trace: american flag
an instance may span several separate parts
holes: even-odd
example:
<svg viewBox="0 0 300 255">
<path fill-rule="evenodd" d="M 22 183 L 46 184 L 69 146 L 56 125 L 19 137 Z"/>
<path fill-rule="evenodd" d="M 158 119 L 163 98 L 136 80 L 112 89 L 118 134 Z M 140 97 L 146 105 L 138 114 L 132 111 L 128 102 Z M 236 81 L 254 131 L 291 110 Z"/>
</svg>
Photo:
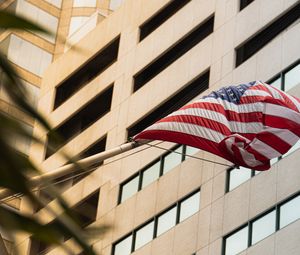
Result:
<svg viewBox="0 0 300 255">
<path fill-rule="evenodd" d="M 242 166 L 257 170 L 266 170 L 270 168 L 270 160 L 284 154 L 299 140 L 300 134 L 300 99 L 291 96 L 280 90 L 260 81 L 255 81 L 247 84 L 225 87 L 214 92 L 183 107 L 155 123 L 134 137 L 134 140 L 161 140 L 184 144 L 205 150 L 228 160 L 239 166 Z"/>
</svg>

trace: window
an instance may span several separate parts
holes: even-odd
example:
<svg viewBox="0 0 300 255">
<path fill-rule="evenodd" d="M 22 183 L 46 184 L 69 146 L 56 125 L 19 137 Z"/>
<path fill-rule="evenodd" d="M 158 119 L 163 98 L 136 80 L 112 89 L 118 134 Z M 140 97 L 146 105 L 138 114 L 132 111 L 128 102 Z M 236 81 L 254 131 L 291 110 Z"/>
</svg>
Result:
<svg viewBox="0 0 300 255">
<path fill-rule="evenodd" d="M 149 242 L 153 239 L 154 235 L 154 221 L 152 220 L 151 222 L 141 228 L 136 231 L 135 236 L 135 245 L 134 250 L 136 250 Z"/>
<path fill-rule="evenodd" d="M 109 9 L 114 11 L 114 10 L 118 9 L 124 0 L 110 0 Z"/>
<path fill-rule="evenodd" d="M 142 173 L 142 188 L 146 187 L 148 185 L 158 179 L 160 175 L 160 169 L 161 163 L 160 161 L 155 163 L 144 171 Z"/>
<path fill-rule="evenodd" d="M 180 223 L 179 218 L 180 210 L 183 210 L 183 214 L 184 218 L 183 220 L 191 216 L 199 211 L 200 205 L 200 191 L 198 188 L 197 190 L 188 195 L 187 197 L 179 201 L 157 216 L 155 216 L 140 227 L 134 230 L 130 233 L 113 244 L 112 255 L 127 255 L 133 252 L 151 241 L 155 238 L 164 233 L 176 225 Z"/>
<path fill-rule="evenodd" d="M 278 18 L 250 39 L 248 39 L 238 47 L 236 49 L 236 67 L 237 67 L 251 57 L 268 43 L 275 37 L 288 27 L 299 18 L 300 4 L 297 5 L 280 17 Z"/>
<path fill-rule="evenodd" d="M 156 236 L 158 236 L 164 233 L 176 225 L 176 219 L 177 207 L 174 207 L 161 215 L 161 216 L 158 217 L 157 224 L 157 229 Z"/>
<path fill-rule="evenodd" d="M 252 175 L 252 170 L 244 167 L 240 167 L 238 168 L 234 168 L 229 170 L 228 173 L 228 179 L 229 179 L 228 183 L 228 187 L 227 191 L 231 191 L 232 190 L 243 183 L 250 179 Z"/>
<path fill-rule="evenodd" d="M 200 208 L 200 192 L 197 192 L 183 201 L 180 205 L 180 215 L 179 222 L 181 222 L 197 212 Z"/>
<path fill-rule="evenodd" d="M 10 61 L 19 66 L 38 76 L 42 76 L 45 70 L 52 61 L 52 54 L 51 54 L 40 48 L 27 41 L 20 38 L 12 34 L 3 41 L 1 42 L 7 45 L 6 49 L 8 50 L 4 53 Z"/>
<path fill-rule="evenodd" d="M 240 10 L 244 9 L 246 7 L 255 0 L 240 0 Z"/>
<path fill-rule="evenodd" d="M 53 154 L 67 142 L 80 133 L 86 129 L 110 111 L 113 91 L 113 85 L 111 85 L 84 106 L 76 113 L 63 123 L 59 127 L 55 128 L 55 132 L 64 140 L 58 141 L 53 133 L 48 134 L 48 143 L 51 148 L 47 148 L 45 156 L 47 158 Z"/>
<path fill-rule="evenodd" d="M 160 73 L 191 49 L 201 41 L 213 32 L 214 20 L 214 15 L 202 23 L 195 28 L 173 45 L 167 50 L 136 74 L 134 76 L 134 84 L 133 91 L 135 92 Z"/>
<path fill-rule="evenodd" d="M 61 4 L 62 0 L 44 0 L 47 2 L 54 5 L 55 6 L 59 8 L 61 8 Z"/>
<path fill-rule="evenodd" d="M 185 152 L 187 147 L 189 152 L 189 156 L 200 150 L 195 148 L 183 145 L 179 146 L 177 145 L 169 152 L 161 156 L 157 159 L 152 162 L 128 180 L 124 182 L 120 185 L 120 189 L 119 198 L 118 202 L 121 203 L 139 191 L 156 180 L 161 176 L 165 174 L 182 162 L 186 159 Z"/>
<path fill-rule="evenodd" d="M 270 235 L 276 231 L 276 214 L 275 210 L 274 210 L 260 218 L 252 223 L 252 231 L 251 244 L 253 245 L 255 244 L 266 237 Z"/>
<path fill-rule="evenodd" d="M 163 160 L 163 174 L 165 174 L 176 166 L 180 164 L 182 162 L 183 158 L 183 146 L 181 146 L 172 152 L 170 153 L 165 156 Z"/>
<path fill-rule="evenodd" d="M 298 64 L 284 74 L 284 87 L 285 91 L 287 91 L 296 86 L 300 84 L 300 64 Z"/>
<path fill-rule="evenodd" d="M 54 110 L 69 98 L 82 87 L 88 83 L 114 63 L 117 60 L 119 44 L 119 36 L 107 45 L 90 60 L 73 73 L 72 75 L 67 78 L 57 86 L 56 91 L 54 105 Z"/>
<path fill-rule="evenodd" d="M 267 82 L 269 84 L 275 87 L 284 91 L 287 91 L 300 84 L 300 61 L 298 60 L 290 66 L 285 69 Z"/>
<path fill-rule="evenodd" d="M 139 186 L 139 176 L 137 176 L 125 184 L 121 186 L 121 201 L 119 202 L 122 202 L 132 196 L 136 193 L 137 193 Z"/>
<path fill-rule="evenodd" d="M 156 29 L 160 26 L 167 20 L 171 17 L 178 11 L 191 1 L 192 0 L 171 0 L 170 2 L 140 26 L 140 41 L 141 41 L 154 31 Z"/>
<path fill-rule="evenodd" d="M 86 22 L 87 22 L 87 19 L 88 21 L 90 17 L 88 16 L 75 16 L 77 17 L 72 17 L 70 22 L 69 31 L 69 35 L 71 35 L 77 30 Z"/>
<path fill-rule="evenodd" d="M 92 194 L 80 202 L 72 208 L 73 215 L 74 215 L 77 220 L 80 227 L 84 228 L 96 220 L 97 209 L 99 200 L 99 189 Z M 44 254 L 50 250 L 53 246 L 51 246 L 35 239 L 31 238 L 30 255 L 40 255 Z M 52 225 L 57 224 L 57 220 L 53 220 L 52 222 L 48 223 L 48 225 Z M 63 236 L 63 241 L 64 241 L 68 240 L 71 236 Z"/>
<path fill-rule="evenodd" d="M 132 137 L 136 134 L 140 132 L 161 118 L 166 116 L 184 105 L 197 96 L 202 92 L 208 88 L 209 84 L 209 70 L 194 78 L 194 79 L 187 84 L 183 86 L 183 88 L 165 102 L 155 109 L 150 113 L 128 128 L 128 137 Z"/>
<path fill-rule="evenodd" d="M 280 228 L 282 228 L 295 221 L 299 219 L 300 219 L 300 195 L 297 196 L 284 204 L 280 207 Z"/>
<path fill-rule="evenodd" d="M 299 219 L 300 219 L 300 196 L 299 192 L 290 198 L 274 206 L 266 212 L 260 216 L 250 221 L 245 225 L 234 231 L 223 238 L 223 255 L 235 255 L 255 244 L 289 224 Z"/>
<path fill-rule="evenodd" d="M 187 158 L 189 154 L 191 156 L 199 152 L 201 150 L 199 149 L 194 147 L 188 146 L 186 146 L 186 150 L 185 153 L 187 156 Z"/>
<path fill-rule="evenodd" d="M 73 3 L 73 7 L 96 7 L 96 5 L 97 1 L 95 0 L 74 0 Z"/>
<path fill-rule="evenodd" d="M 13 5 L 9 7 L 11 8 L 9 9 L 14 9 L 15 12 L 20 15 L 30 20 L 36 24 L 44 28 L 48 31 L 52 33 L 52 35 L 48 35 L 44 33 L 38 33 L 34 31 L 32 32 L 47 40 L 53 43 L 55 42 L 57 29 L 58 25 L 58 19 L 47 12 L 41 9 L 36 6 L 31 4 L 27 1 L 21 0 L 14 2 Z"/>
<path fill-rule="evenodd" d="M 248 226 L 247 226 L 245 227 L 231 235 L 227 238 L 225 240 L 225 254 L 228 255 L 235 255 L 248 248 Z"/>
</svg>

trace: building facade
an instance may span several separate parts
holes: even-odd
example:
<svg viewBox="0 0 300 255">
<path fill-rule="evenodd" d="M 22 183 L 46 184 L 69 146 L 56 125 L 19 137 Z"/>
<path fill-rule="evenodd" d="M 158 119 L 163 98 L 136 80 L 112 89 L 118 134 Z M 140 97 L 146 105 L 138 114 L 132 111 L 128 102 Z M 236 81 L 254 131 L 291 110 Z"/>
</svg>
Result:
<svg viewBox="0 0 300 255">
<path fill-rule="evenodd" d="M 46 69 L 41 81 L 38 106 L 58 132 L 65 138 L 65 143 L 57 144 L 55 154 L 35 144 L 31 145 L 29 157 L 46 171 L 50 171 L 66 163 L 66 159 L 59 153 L 63 150 L 70 154 L 85 157 L 118 146 L 159 118 L 199 96 L 204 95 L 225 85 L 244 83 L 255 80 L 263 80 L 300 98 L 300 2 L 295 0 L 173 0 L 126 0 L 118 9 L 101 22 L 72 47 L 58 58 Z M 96 236 L 90 243 L 102 255 L 154 254 L 197 255 L 269 254 L 284 255 L 295 255 L 300 253 L 300 173 L 297 167 L 300 163 L 298 145 L 283 157 L 274 161 L 270 170 L 260 173 L 247 169 L 234 169 L 231 163 L 208 153 L 187 146 L 156 141 L 105 161 L 91 168 L 89 174 L 81 175 L 76 173 L 67 180 L 58 180 L 64 195 L 76 212 L 84 217 L 83 227 L 108 224 L 113 227 L 102 236 Z M 18 235 L 17 244 L 23 254 L 65 254 L 59 247 L 50 247 L 35 241 L 28 236 Z M 46 214 L 43 208 L 29 208 L 23 200 L 20 206 L 21 210 L 34 213 L 47 224 L 55 220 Z M 33 132 L 49 144 L 53 143 L 52 137 L 35 127 Z M 66 236 L 64 242 L 78 255 L 82 251 Z M 49 201 L 49 206 L 57 208 L 55 201 Z"/>
<path fill-rule="evenodd" d="M 30 100 L 35 107 L 37 104 L 43 74 L 48 66 L 56 59 L 60 56 L 82 37 L 92 29 L 121 4 L 120 0 L 105 1 L 95 0 L 81 1 L 83 0 L 42 0 L 2 0 L 0 3 L 0 9 L 5 9 L 24 17 L 48 30 L 51 34 L 49 35 L 27 31 L 16 31 L 6 30 L 0 31 L 0 49 L 7 57 L 19 73 L 30 95 Z M 27 116 L 15 106 L 8 97 L 2 88 L 0 91 L 0 110 L 22 121 L 28 130 L 32 130 L 34 121 Z M 31 141 L 27 141 L 15 140 L 16 148 L 23 153 L 28 154 Z"/>
</svg>

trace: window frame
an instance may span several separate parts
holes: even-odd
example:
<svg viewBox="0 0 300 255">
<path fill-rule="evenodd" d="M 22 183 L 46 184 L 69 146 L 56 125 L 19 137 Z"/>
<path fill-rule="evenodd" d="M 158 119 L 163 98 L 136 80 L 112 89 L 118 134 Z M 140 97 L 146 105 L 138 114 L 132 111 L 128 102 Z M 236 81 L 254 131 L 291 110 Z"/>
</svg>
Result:
<svg viewBox="0 0 300 255">
<path fill-rule="evenodd" d="M 300 220 L 300 216 L 299 214 L 299 218 L 291 222 L 287 225 L 282 227 L 281 229 L 280 224 L 280 207 L 289 202 L 300 195 L 300 191 L 297 191 L 297 192 L 293 194 L 287 198 L 277 203 L 271 207 L 264 211 L 260 213 L 251 219 L 248 220 L 248 221 L 222 237 L 222 250 L 221 255 L 226 255 L 226 239 L 240 230 L 245 227 L 248 226 L 248 245 L 246 249 L 242 251 L 244 251 L 268 237 L 273 234 L 291 224 L 299 220 Z M 252 226 L 254 222 L 262 218 L 273 211 L 275 210 L 275 232 L 265 237 L 254 244 L 252 244 Z"/>
<path fill-rule="evenodd" d="M 175 208 L 176 215 L 175 216 L 175 225 L 171 228 L 175 227 L 182 222 L 196 214 L 200 210 L 201 206 L 201 187 L 199 187 L 186 195 L 176 202 L 166 208 L 159 213 L 155 215 L 142 224 L 135 228 L 123 237 L 119 239 L 112 243 L 111 255 L 115 255 L 115 249 L 116 245 L 124 240 L 128 237 L 132 235 L 131 253 L 135 252 L 137 250 L 145 245 L 147 245 L 147 243 L 137 249 L 135 249 L 136 236 L 136 232 L 144 227 L 153 221 L 154 222 L 153 237 L 148 243 L 152 241 L 159 236 L 164 234 L 165 232 L 169 231 L 169 229 L 159 235 L 157 235 L 158 224 L 158 220 L 160 216 L 161 216 L 167 212 Z M 199 210 L 187 218 L 180 222 L 179 220 L 180 210 L 180 206 L 182 202 L 183 202 L 197 193 L 199 193 L 199 197 L 200 201 Z"/>
</svg>

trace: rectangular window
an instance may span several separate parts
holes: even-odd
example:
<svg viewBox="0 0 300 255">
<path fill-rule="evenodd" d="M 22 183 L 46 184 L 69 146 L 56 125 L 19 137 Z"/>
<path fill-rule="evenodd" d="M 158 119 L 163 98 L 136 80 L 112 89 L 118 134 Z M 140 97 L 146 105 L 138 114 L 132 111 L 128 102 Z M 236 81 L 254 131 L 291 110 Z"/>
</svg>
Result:
<svg viewBox="0 0 300 255">
<path fill-rule="evenodd" d="M 276 211 L 274 210 L 256 220 L 252 223 L 252 228 L 251 245 L 253 245 L 260 241 L 261 240 L 272 234 L 276 231 Z"/>
<path fill-rule="evenodd" d="M 164 233 L 176 225 L 176 219 L 177 211 L 177 207 L 172 207 L 174 208 L 170 209 L 157 218 L 157 229 L 156 236 L 158 236 Z"/>
<path fill-rule="evenodd" d="M 228 171 L 228 189 L 226 190 L 230 191 L 248 180 L 252 177 L 252 170 L 244 167 L 240 167 L 238 168 L 234 168 Z"/>
<path fill-rule="evenodd" d="M 180 203 L 180 213 L 179 222 L 181 222 L 194 214 L 199 211 L 200 207 L 200 191 L 198 191 L 198 192 L 187 198 Z"/>
<path fill-rule="evenodd" d="M 214 15 L 203 22 L 174 44 L 167 50 L 136 74 L 134 76 L 134 82 L 133 91 L 135 92 L 160 73 L 191 49 L 201 41 L 213 32 L 214 20 Z"/>
<path fill-rule="evenodd" d="M 245 43 L 236 48 L 236 67 L 237 67 L 248 59 L 252 56 L 262 48 L 274 38 L 288 27 L 299 18 L 300 8 L 300 4 L 299 3 L 280 17 L 278 18 L 250 39 L 247 39 Z"/>
<path fill-rule="evenodd" d="M 132 248 L 132 235 L 130 235 L 124 239 L 113 246 L 114 247 L 113 252 L 114 255 L 127 255 L 131 254 Z"/>
<path fill-rule="evenodd" d="M 176 146 L 167 153 L 152 162 L 132 177 L 127 181 L 126 181 L 120 185 L 120 190 L 118 203 L 121 203 L 142 189 L 156 180 L 161 176 L 169 171 L 179 164 L 185 159 L 183 155 L 184 147 L 186 146 Z"/>
<path fill-rule="evenodd" d="M 225 239 L 225 254 L 228 255 L 235 255 L 248 248 L 248 226 L 245 227 L 234 233 Z"/>
<path fill-rule="evenodd" d="M 165 174 L 181 163 L 183 159 L 183 146 L 179 146 L 175 151 L 168 154 L 163 158 L 163 174 Z"/>
<path fill-rule="evenodd" d="M 244 9 L 244 8 L 254 1 L 255 0 L 240 0 L 240 10 Z"/>
<path fill-rule="evenodd" d="M 170 0 L 169 3 L 151 17 L 140 26 L 140 41 L 141 41 L 145 38 L 164 23 L 166 21 L 182 8 L 188 3 L 192 0 Z"/>
<path fill-rule="evenodd" d="M 112 85 L 106 89 L 93 99 L 84 106 L 76 113 L 67 120 L 61 125 L 54 130 L 64 140 L 57 141 L 56 137 L 52 134 L 48 134 L 48 143 L 52 150 L 49 147 L 47 150 L 45 156 L 47 158 L 53 154 L 67 142 L 71 140 L 74 137 L 82 132 L 110 111 L 113 91 L 113 85 Z"/>
<path fill-rule="evenodd" d="M 73 3 L 73 7 L 96 7 L 97 3 L 97 0 L 74 0 Z"/>
<path fill-rule="evenodd" d="M 127 255 L 153 240 L 155 238 L 164 233 L 176 225 L 180 223 L 179 218 L 180 210 L 183 210 L 183 214 L 184 219 L 193 215 L 200 207 L 199 200 L 200 202 L 200 188 L 189 195 L 185 198 L 179 201 L 159 215 L 155 216 L 142 226 L 132 231 L 132 232 L 113 244 L 112 255 Z"/>
<path fill-rule="evenodd" d="M 28 19 L 38 25 L 44 28 L 48 31 L 52 33 L 52 35 L 48 35 L 44 33 L 38 33 L 33 31 L 33 34 L 34 33 L 43 38 L 51 42 L 51 43 L 55 43 L 56 35 L 58 24 L 58 20 L 59 19 L 54 16 L 32 4 L 27 1 L 17 1 L 13 4 L 15 4 L 15 9 L 16 13 Z"/>
<path fill-rule="evenodd" d="M 166 116 L 184 105 L 197 96 L 202 92 L 208 88 L 209 84 L 209 70 L 201 74 L 188 83 L 189 84 L 184 85 L 182 89 L 172 96 L 165 102 L 155 109 L 150 113 L 128 128 L 128 137 L 133 137 L 133 136 L 152 124 L 156 121 Z"/>
<path fill-rule="evenodd" d="M 284 90 L 287 91 L 300 84 L 300 63 L 292 68 L 284 74 Z"/>
<path fill-rule="evenodd" d="M 136 250 L 138 249 L 149 242 L 154 238 L 154 221 L 151 221 L 151 222 L 141 228 L 136 231 L 135 236 L 135 245 L 134 250 Z"/>
<path fill-rule="evenodd" d="M 85 63 L 77 70 L 57 86 L 55 95 L 54 108 L 55 109 L 68 99 L 74 94 L 82 87 L 91 81 L 115 62 L 117 61 L 120 37 L 118 37 L 112 41 L 86 63 Z"/>
<path fill-rule="evenodd" d="M 291 200 L 280 206 L 280 228 L 282 228 L 295 221 L 299 219 L 300 219 L 300 195 L 297 196 Z"/>
<path fill-rule="evenodd" d="M 186 150 L 185 153 L 187 156 L 187 158 L 189 154 L 190 155 L 192 156 L 200 151 L 200 149 L 194 147 L 188 146 L 186 146 Z"/>
<path fill-rule="evenodd" d="M 159 178 L 160 174 L 161 161 L 158 161 L 148 168 L 142 172 L 142 187 L 140 188 L 144 188 L 145 187 Z"/>
<path fill-rule="evenodd" d="M 83 228 L 87 226 L 96 220 L 97 209 L 99 200 L 99 190 L 97 190 L 72 208 L 72 212 L 73 212 L 75 217 L 78 221 L 79 226 Z M 53 246 L 44 243 L 35 239 L 31 238 L 30 253 L 28 254 L 33 255 L 41 255 L 47 253 Z M 62 241 L 66 241 L 71 237 L 64 235 Z M 57 220 L 56 219 L 49 223 L 47 225 L 56 224 Z"/>
<path fill-rule="evenodd" d="M 4 53 L 10 61 L 24 69 L 38 76 L 42 76 L 44 72 L 49 65 L 52 61 L 52 54 L 51 54 L 35 45 L 15 35 L 11 35 L 2 42 L 0 44 L 4 43 L 7 51 Z"/>
<path fill-rule="evenodd" d="M 139 175 L 138 175 L 131 180 L 127 182 L 121 186 L 121 192 L 120 203 L 134 195 L 134 194 L 138 192 L 139 188 Z"/>
<path fill-rule="evenodd" d="M 255 219 L 250 221 L 244 226 L 238 230 L 231 233 L 223 238 L 223 246 L 222 255 L 234 255 L 238 254 L 242 251 L 255 244 L 267 237 L 271 235 L 280 229 L 293 222 L 300 219 L 300 197 L 299 192 L 297 194 L 283 202 L 274 206 L 262 215 Z"/>
</svg>

